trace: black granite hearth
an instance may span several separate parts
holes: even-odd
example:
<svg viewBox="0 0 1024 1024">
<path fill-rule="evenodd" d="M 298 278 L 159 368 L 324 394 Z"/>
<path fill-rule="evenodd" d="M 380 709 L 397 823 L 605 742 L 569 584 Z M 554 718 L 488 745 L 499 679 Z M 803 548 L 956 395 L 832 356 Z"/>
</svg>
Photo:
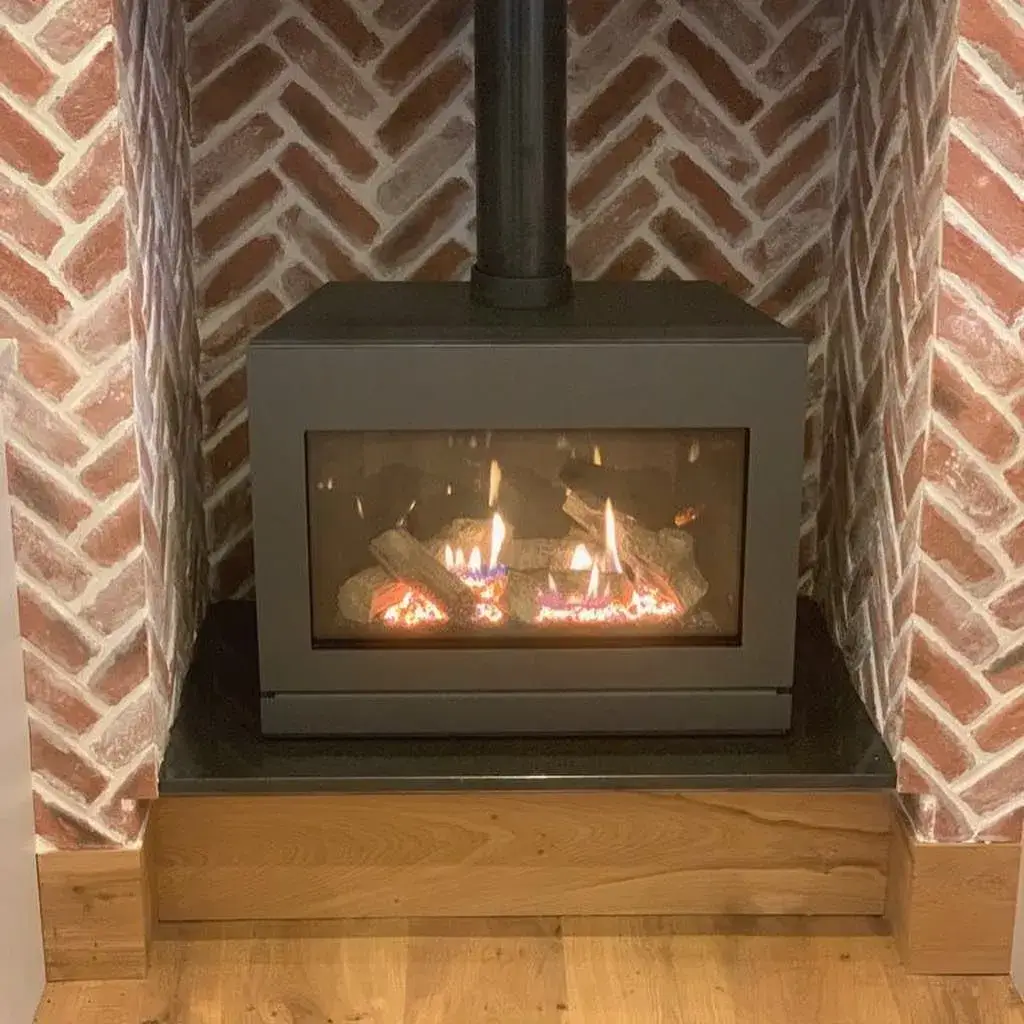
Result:
<svg viewBox="0 0 1024 1024">
<path fill-rule="evenodd" d="M 697 737 L 430 739 L 267 739 L 260 734 L 255 605 L 247 602 L 226 602 L 212 606 L 202 628 L 163 765 L 160 789 L 164 795 L 336 791 L 434 791 L 495 788 L 552 789 L 883 789 L 895 786 L 894 763 L 853 689 L 841 657 L 827 633 L 820 611 L 811 601 L 801 600 L 798 615 L 793 731 L 782 737 Z"/>
</svg>

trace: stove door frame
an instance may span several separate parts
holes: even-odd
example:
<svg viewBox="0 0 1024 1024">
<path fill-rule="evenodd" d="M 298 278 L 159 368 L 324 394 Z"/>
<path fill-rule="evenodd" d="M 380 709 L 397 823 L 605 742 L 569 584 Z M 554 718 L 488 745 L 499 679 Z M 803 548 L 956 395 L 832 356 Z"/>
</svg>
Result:
<svg viewBox="0 0 1024 1024">
<path fill-rule="evenodd" d="M 251 346 L 248 364 L 259 644 L 264 731 L 282 733 L 595 732 L 777 731 L 787 725 L 793 664 L 808 346 L 800 337 L 752 336 L 749 329 L 701 337 L 481 340 L 357 338 L 330 340 L 263 340 Z M 313 648 L 308 547 L 306 432 L 311 431 L 690 428 L 745 428 L 749 433 L 740 642 L 726 646 L 400 649 Z M 585 714 L 582 695 L 598 697 Z M 515 390 L 491 384 L 516 380 Z"/>
</svg>

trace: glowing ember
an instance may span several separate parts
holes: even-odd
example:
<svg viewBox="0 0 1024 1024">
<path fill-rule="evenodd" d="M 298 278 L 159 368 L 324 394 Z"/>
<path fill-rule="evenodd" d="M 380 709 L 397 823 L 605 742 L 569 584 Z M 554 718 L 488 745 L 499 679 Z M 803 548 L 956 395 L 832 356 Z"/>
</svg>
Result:
<svg viewBox="0 0 1024 1024">
<path fill-rule="evenodd" d="M 599 597 L 589 586 L 585 597 L 564 597 L 546 592 L 542 597 L 536 620 L 540 624 L 548 623 L 565 625 L 578 624 L 632 624 L 637 622 L 669 619 L 680 615 L 680 608 L 674 601 L 654 588 L 643 586 L 633 588 L 628 598 L 615 599 L 609 596 L 607 591 Z"/>
<path fill-rule="evenodd" d="M 447 621 L 447 614 L 427 596 L 414 588 L 408 588 L 401 597 L 381 614 L 380 618 L 386 625 L 413 628 L 425 625 L 438 624 Z"/>
</svg>

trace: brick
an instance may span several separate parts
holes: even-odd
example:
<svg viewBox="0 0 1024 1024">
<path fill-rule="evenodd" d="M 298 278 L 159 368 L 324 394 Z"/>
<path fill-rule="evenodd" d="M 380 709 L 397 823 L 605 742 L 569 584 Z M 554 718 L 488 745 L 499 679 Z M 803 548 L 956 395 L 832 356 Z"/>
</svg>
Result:
<svg viewBox="0 0 1024 1024">
<path fill-rule="evenodd" d="M 922 753 L 932 767 L 947 780 L 953 781 L 973 766 L 974 760 L 964 748 L 958 736 L 943 723 L 939 721 L 917 697 L 911 689 L 906 694 L 903 719 L 904 737 Z"/>
<path fill-rule="evenodd" d="M 260 235 L 249 240 L 227 257 L 210 277 L 201 291 L 202 309 L 211 310 L 239 298 L 247 289 L 265 276 L 281 255 L 282 249 L 279 241 L 274 235 Z"/>
<path fill-rule="evenodd" d="M 763 85 L 775 91 L 786 90 L 802 74 L 830 37 L 825 30 L 831 27 L 828 21 L 820 16 L 816 9 L 811 8 L 807 16 L 792 28 L 776 47 L 757 73 L 757 79 Z"/>
<path fill-rule="evenodd" d="M 114 107 L 117 97 L 115 59 L 113 43 L 107 43 L 94 57 L 67 89 L 53 108 L 55 118 L 73 139 L 80 139 L 87 135 Z"/>
<path fill-rule="evenodd" d="M 1000 708 L 981 725 L 975 729 L 973 734 L 976 742 L 985 751 L 995 753 L 1013 745 L 1024 737 L 1024 695 L 1020 695 Z"/>
<path fill-rule="evenodd" d="M 213 551 L 219 550 L 230 538 L 244 530 L 252 520 L 251 489 L 249 479 L 243 479 L 219 498 L 216 504 L 207 506 L 207 524 L 209 549 Z"/>
<path fill-rule="evenodd" d="M 95 212 L 114 188 L 122 182 L 122 160 L 121 135 L 118 125 L 111 125 L 100 134 L 84 154 L 62 179 L 54 194 L 57 202 L 64 212 L 77 222 L 83 221 Z"/>
<path fill-rule="evenodd" d="M 1024 279 L 1016 275 L 964 232 L 947 222 L 943 228 L 942 247 L 943 269 L 954 274 L 971 287 L 982 293 L 994 312 L 1008 324 L 1012 324 L 1024 311 Z M 986 332 L 990 329 L 980 325 Z"/>
<path fill-rule="evenodd" d="M 10 443 L 7 448 L 7 465 L 10 493 L 32 512 L 51 526 L 62 536 L 68 536 L 91 513 L 91 507 L 67 489 L 64 484 L 36 462 L 31 461 Z"/>
<path fill-rule="evenodd" d="M 355 242 L 368 245 L 373 241 L 379 230 L 378 222 L 323 166 L 306 148 L 294 142 L 286 148 L 279 160 L 279 166 L 284 173 L 326 216 L 330 218 L 345 236 Z"/>
<path fill-rule="evenodd" d="M 365 25 L 351 5 L 345 0 L 299 0 L 303 5 L 317 18 L 354 60 L 361 64 L 366 63 L 379 55 L 383 47 L 380 38 Z"/>
<path fill-rule="evenodd" d="M 202 142 L 220 125 L 227 121 L 276 79 L 285 66 L 281 57 L 267 46 L 261 43 L 248 50 L 233 63 L 225 68 L 191 97 L 191 122 L 193 141 Z"/>
<path fill-rule="evenodd" d="M 1008 469 L 1003 476 L 1010 488 L 1021 501 L 1024 501 L 1024 460 Z"/>
<path fill-rule="evenodd" d="M 1013 757 L 1006 761 L 998 762 L 986 773 L 960 794 L 961 799 L 978 815 L 988 815 L 999 811 L 1014 795 L 1024 792 L 1024 748 Z"/>
<path fill-rule="evenodd" d="M 89 604 L 82 608 L 82 618 L 102 635 L 110 635 L 122 627 L 139 611 L 145 607 L 144 574 L 144 561 L 140 553 L 98 592 Z"/>
<path fill-rule="evenodd" d="M 128 429 L 92 462 L 81 471 L 80 480 L 87 490 L 98 498 L 105 499 L 138 478 L 138 452 L 135 435 L 133 429 Z"/>
<path fill-rule="evenodd" d="M 777 27 L 781 27 L 804 7 L 804 0 L 762 0 L 761 8 L 766 17 Z"/>
<path fill-rule="evenodd" d="M 827 256 L 820 244 L 807 249 L 798 259 L 774 279 L 757 303 L 758 308 L 772 317 L 784 317 L 786 310 L 794 306 L 798 299 L 822 278 Z"/>
<path fill-rule="evenodd" d="M 1024 566 L 1024 522 L 1021 522 L 1016 528 L 1012 530 L 1003 538 L 1002 542 L 1004 549 L 1011 560 L 1016 566 Z"/>
<path fill-rule="evenodd" d="M 0 12 L 9 17 L 15 22 L 22 23 L 28 22 L 38 14 L 46 4 L 47 0 L 0 0 Z"/>
<path fill-rule="evenodd" d="M 37 526 L 15 506 L 11 512 L 15 559 L 20 571 L 40 584 L 63 601 L 72 601 L 82 593 L 91 578 L 87 567 L 73 550 Z"/>
<path fill-rule="evenodd" d="M 919 572 L 917 602 L 917 613 L 931 625 L 967 660 L 973 664 L 980 664 L 993 656 L 998 651 L 999 643 L 991 628 L 969 603 L 952 589 L 936 572 L 926 565 L 921 565 Z"/>
<path fill-rule="evenodd" d="M 298 19 L 293 18 L 284 22 L 276 31 L 276 39 L 289 57 L 318 84 L 326 95 L 330 97 L 332 105 L 347 117 L 363 119 L 376 109 L 377 101 L 338 51 L 326 45 Z"/>
<path fill-rule="evenodd" d="M 110 3 L 105 0 L 69 0 L 57 10 L 35 36 L 35 43 L 59 63 L 67 63 L 80 53 L 99 31 L 112 23 L 113 15 Z"/>
<path fill-rule="evenodd" d="M 642 238 L 634 240 L 621 250 L 600 275 L 602 280 L 633 280 L 642 278 L 653 262 L 657 254 L 651 245 Z"/>
<path fill-rule="evenodd" d="M 956 497 L 957 507 L 982 530 L 991 531 L 1006 523 L 1015 510 L 1011 500 L 993 485 L 988 474 L 969 453 L 957 446 L 941 431 L 933 429 L 929 439 L 925 464 L 925 475 L 930 482 L 947 490 Z M 908 500 L 912 490 L 907 488 Z"/>
<path fill-rule="evenodd" d="M 1006 842 L 1018 842 L 1024 826 L 1024 808 L 1011 808 L 989 821 L 977 831 L 977 835 L 971 835 L 967 841 L 973 841 L 985 843 Z"/>
<path fill-rule="evenodd" d="M 0 83 L 12 93 L 31 104 L 39 100 L 50 89 L 56 77 L 30 52 L 23 47 L 6 29 L 0 28 Z"/>
<path fill-rule="evenodd" d="M 17 381 L 12 381 L 7 390 L 7 401 L 12 423 L 12 435 L 19 437 L 38 454 L 44 456 L 53 464 L 72 466 L 86 453 L 87 447 L 79 436 L 58 412 L 53 411 L 43 403 L 27 388 Z"/>
<path fill-rule="evenodd" d="M 150 751 L 115 791 L 100 811 L 100 817 L 106 826 L 131 841 L 140 834 L 148 816 L 148 802 L 157 796 L 157 771 L 154 751 Z"/>
<path fill-rule="evenodd" d="M 988 708 L 990 703 L 987 693 L 971 674 L 963 669 L 946 653 L 921 633 L 914 630 L 909 667 L 910 677 L 917 682 L 930 698 L 940 704 L 961 722 L 968 726 Z"/>
<path fill-rule="evenodd" d="M 757 167 L 758 159 L 717 113 L 706 106 L 696 97 L 685 81 L 673 80 L 658 93 L 658 103 L 663 113 L 670 122 L 684 137 L 700 140 L 702 153 L 706 160 L 730 179 L 738 183 L 747 180 Z"/>
<path fill-rule="evenodd" d="M 210 436 L 232 415 L 245 404 L 247 393 L 247 382 L 245 366 L 241 365 L 204 395 L 202 404 L 204 436 Z"/>
<path fill-rule="evenodd" d="M 427 194 L 437 181 L 445 179 L 451 170 L 473 146 L 474 130 L 470 122 L 455 116 L 441 130 L 424 141 L 404 157 L 396 166 L 392 174 L 380 183 L 377 192 L 377 203 L 383 212 L 396 216 L 402 215 Z"/>
<path fill-rule="evenodd" d="M 211 585 L 215 600 L 234 597 L 251 581 L 253 569 L 253 546 L 252 535 L 249 534 L 238 541 L 216 561 L 212 568 Z"/>
<path fill-rule="evenodd" d="M 43 211 L 25 188 L 0 175 L 0 231 L 16 241 L 21 246 L 37 256 L 46 258 L 63 235 L 63 228 Z"/>
<path fill-rule="evenodd" d="M 710 95 L 742 125 L 752 120 L 764 106 L 764 100 L 742 82 L 722 56 L 705 43 L 680 21 L 675 21 L 669 28 L 666 38 L 667 48 L 677 59 L 694 72 Z"/>
<path fill-rule="evenodd" d="M 90 364 L 96 364 L 109 357 L 113 351 L 131 342 L 129 315 L 129 295 L 127 281 L 114 288 L 108 289 L 81 317 L 70 324 L 64 339 L 78 355 Z"/>
<path fill-rule="evenodd" d="M 193 163 L 192 170 L 193 205 L 199 206 L 212 194 L 244 173 L 283 135 L 283 130 L 268 114 L 261 112 L 249 119 L 204 156 Z"/>
<path fill-rule="evenodd" d="M 374 253 L 374 260 L 389 273 L 402 269 L 421 257 L 428 248 L 435 244 L 468 205 L 471 197 L 471 190 L 464 180 L 456 178 L 446 182 L 394 226 L 381 240 Z"/>
<path fill-rule="evenodd" d="M 382 0 L 374 12 L 375 20 L 386 28 L 395 29 L 403 28 L 411 18 L 422 11 L 422 0 Z"/>
<path fill-rule="evenodd" d="M 764 111 L 753 127 L 753 133 L 765 153 L 770 155 L 776 151 L 795 133 L 817 115 L 834 94 L 838 73 L 837 51 L 833 51 L 795 87 Z"/>
<path fill-rule="evenodd" d="M 220 0 L 212 13 L 197 26 L 188 31 L 187 67 L 190 84 L 194 87 L 235 58 L 238 52 L 275 20 L 281 8 L 278 0 L 270 0 L 254 5 L 242 0 Z"/>
<path fill-rule="evenodd" d="M 61 160 L 61 154 L 51 142 L 2 99 L 0 99 L 0 163 L 6 163 L 40 184 L 45 184 L 55 175 Z"/>
<path fill-rule="evenodd" d="M 100 566 L 109 567 L 117 564 L 122 561 L 139 545 L 141 538 L 139 495 L 133 492 L 128 495 L 109 515 L 83 538 L 81 546 L 84 553 Z"/>
<path fill-rule="evenodd" d="M 132 369 L 130 360 L 127 355 L 97 381 L 75 404 L 75 414 L 97 437 L 106 437 L 116 427 L 130 418 L 133 411 Z"/>
<path fill-rule="evenodd" d="M 306 264 L 297 263 L 285 269 L 281 276 L 281 285 L 284 290 L 286 300 L 290 306 L 296 305 L 311 294 L 324 283 Z"/>
<path fill-rule="evenodd" d="M 280 300 L 270 292 L 262 291 L 249 300 L 235 313 L 230 316 L 213 331 L 201 340 L 202 357 L 204 361 L 218 360 L 226 355 L 231 356 L 240 344 L 277 318 L 284 310 Z"/>
<path fill-rule="evenodd" d="M 105 728 L 90 748 L 98 763 L 112 773 L 119 771 L 137 759 L 143 752 L 152 747 L 154 734 L 153 702 L 151 695 L 144 693 L 117 711 L 116 715 L 105 723 Z"/>
<path fill-rule="evenodd" d="M 820 171 L 831 149 L 831 130 L 829 125 L 823 124 L 787 152 L 758 182 L 746 195 L 747 201 L 765 218 L 774 217 L 792 198 L 798 194 L 812 176 Z"/>
<path fill-rule="evenodd" d="M 998 656 L 985 670 L 985 676 L 992 685 L 1001 692 L 1007 693 L 1024 687 L 1024 643 Z"/>
<path fill-rule="evenodd" d="M 740 4 L 726 3 L 699 4 L 692 8 L 693 12 L 721 43 L 745 62 L 756 62 L 768 46 L 768 36 L 761 23 L 748 15 Z"/>
<path fill-rule="evenodd" d="M 657 206 L 659 197 L 657 191 L 648 179 L 641 177 L 631 182 L 622 190 L 578 231 L 570 244 L 569 258 L 575 273 L 584 278 L 589 278 L 618 250 L 637 227 L 647 219 Z"/>
<path fill-rule="evenodd" d="M 376 132 L 376 138 L 385 151 L 394 156 L 400 153 L 424 133 L 439 112 L 449 108 L 456 96 L 460 94 L 472 76 L 470 66 L 461 55 L 455 55 L 440 64 L 404 95 Z"/>
<path fill-rule="evenodd" d="M 123 203 L 118 202 L 89 232 L 75 247 L 65 260 L 61 268 L 65 278 L 81 295 L 88 298 L 94 296 L 126 267 L 126 229 Z"/>
<path fill-rule="evenodd" d="M 569 0 L 568 7 L 568 18 L 570 26 L 580 35 L 587 35 L 597 28 L 616 5 L 617 0 Z"/>
<path fill-rule="evenodd" d="M 246 421 L 242 421 L 230 430 L 206 455 L 207 491 L 211 490 L 233 473 L 248 460 L 249 450 L 248 425 Z"/>
<path fill-rule="evenodd" d="M 99 719 L 99 713 L 83 699 L 69 679 L 29 648 L 24 648 L 23 655 L 25 688 L 28 704 L 44 718 L 65 732 L 78 736 L 88 731 Z"/>
<path fill-rule="evenodd" d="M 238 186 L 236 191 L 210 212 L 196 225 L 194 236 L 199 255 L 208 256 L 214 253 L 236 238 L 247 227 L 258 219 L 273 203 L 282 190 L 281 182 L 272 171 L 266 170 L 250 180 Z"/>
<path fill-rule="evenodd" d="M 281 216 L 279 223 L 282 232 L 293 241 L 307 259 L 330 280 L 348 281 L 362 279 L 365 275 L 333 236 L 329 228 L 300 207 L 292 207 Z"/>
<path fill-rule="evenodd" d="M 980 596 L 988 595 L 1004 581 L 1004 574 L 999 565 L 973 536 L 963 530 L 950 516 L 926 499 L 923 506 L 922 515 L 921 538 L 922 548 L 949 577 L 968 593 Z"/>
<path fill-rule="evenodd" d="M 652 230 L 673 255 L 678 259 L 696 276 L 722 285 L 735 295 L 744 296 L 749 293 L 751 282 L 720 253 L 720 247 L 698 227 L 672 207 L 659 213 L 652 222 Z"/>
<path fill-rule="evenodd" d="M 952 114 L 955 120 L 961 122 L 1012 174 L 1024 179 L 1024 136 L 1021 119 L 999 95 L 982 82 L 972 68 L 960 59 L 956 66 L 951 96 Z"/>
<path fill-rule="evenodd" d="M 36 836 L 60 850 L 71 850 L 109 848 L 115 845 L 109 837 L 98 831 L 82 817 L 71 813 L 35 791 L 33 795 L 35 828 Z"/>
<path fill-rule="evenodd" d="M 949 141 L 947 190 L 995 240 L 1004 246 L 1013 257 L 1024 258 L 1024 206 L 1010 185 L 994 172 L 961 141 L 954 135 Z"/>
<path fill-rule="evenodd" d="M 631 113 L 652 90 L 665 73 L 664 67 L 652 57 L 641 55 L 633 60 L 609 82 L 571 122 L 568 129 L 568 144 L 571 152 L 580 152 L 588 150 L 597 142 L 606 137 L 627 114 Z"/>
<path fill-rule="evenodd" d="M 66 671 L 73 673 L 80 671 L 97 652 L 93 645 L 64 614 L 38 597 L 22 584 L 18 589 L 18 601 L 21 632 L 22 637 L 37 648 L 53 662 Z"/>
<path fill-rule="evenodd" d="M 1002 462 L 1009 458 L 1018 446 L 1017 433 L 1007 419 L 982 395 L 976 391 L 948 361 L 937 355 L 933 364 L 933 405 L 972 446 L 988 460 Z"/>
<path fill-rule="evenodd" d="M 88 680 L 88 690 L 109 705 L 116 705 L 145 682 L 149 671 L 148 643 L 145 627 L 139 626 L 117 645 L 96 669 Z"/>
<path fill-rule="evenodd" d="M 424 281 L 448 281 L 460 279 L 473 255 L 460 243 L 450 239 L 433 252 L 411 275 L 411 280 Z"/>
<path fill-rule="evenodd" d="M 740 241 L 750 232 L 750 222 L 746 215 L 737 207 L 729 193 L 710 175 L 684 153 L 676 152 L 665 156 L 660 168 L 662 175 L 670 185 L 687 203 L 689 211 L 695 214 L 716 232 L 734 243 Z"/>
<path fill-rule="evenodd" d="M 615 6 L 611 15 L 589 40 L 570 50 L 568 66 L 568 91 L 570 96 L 590 93 L 608 76 L 634 55 L 649 35 L 656 20 L 663 13 L 659 0 L 630 0 Z"/>
<path fill-rule="evenodd" d="M 387 51 L 378 64 L 375 77 L 393 95 L 410 82 L 415 75 L 456 35 L 469 20 L 472 10 L 472 5 L 464 0 L 436 0 L 423 15 L 399 41 Z"/>
<path fill-rule="evenodd" d="M 99 772 L 78 752 L 56 734 L 31 717 L 29 727 L 32 770 L 60 791 L 76 799 L 91 803 L 105 790 L 107 782 L 106 777 Z"/>
<path fill-rule="evenodd" d="M 281 104 L 292 116 L 307 135 L 351 177 L 358 181 L 365 181 L 377 169 L 377 160 L 354 134 L 310 93 L 293 81 L 285 88 L 280 98 Z"/>
<path fill-rule="evenodd" d="M 774 216 L 760 239 L 746 253 L 751 266 L 766 276 L 773 274 L 791 261 L 806 245 L 808 239 L 818 236 L 827 227 L 833 206 L 831 183 L 827 180 L 821 180 L 798 200 L 785 210 L 785 216 Z M 821 333 L 818 327 L 812 326 L 805 332 L 810 336 L 817 336 Z"/>
<path fill-rule="evenodd" d="M 0 278 L 4 283 L 4 296 L 14 307 L 40 324 L 49 327 L 55 327 L 63 321 L 70 308 L 66 298 L 50 281 L 48 277 L 0 243 Z"/>
<path fill-rule="evenodd" d="M 990 603 L 989 609 L 1000 626 L 1005 629 L 1018 633 L 1024 629 L 1024 583 L 1020 583 Z"/>
<path fill-rule="evenodd" d="M 1010 16 L 1008 8 L 996 0 L 966 0 L 959 7 L 957 28 L 962 38 L 977 48 L 984 56 L 995 73 L 1000 76 L 1012 92 L 1018 92 L 1024 77 L 1024 31 L 1019 22 Z"/>
<path fill-rule="evenodd" d="M 34 332 L 23 330 L 0 309 L 0 336 L 15 338 L 18 344 L 17 357 L 17 371 L 34 389 L 58 402 L 66 396 L 79 381 L 79 374 L 58 347 Z"/>
<path fill-rule="evenodd" d="M 576 214 L 582 214 L 606 197 L 612 189 L 619 185 L 643 156 L 650 151 L 662 134 L 661 126 L 645 115 L 625 134 L 606 148 L 573 182 L 568 194 L 569 208 Z"/>
</svg>

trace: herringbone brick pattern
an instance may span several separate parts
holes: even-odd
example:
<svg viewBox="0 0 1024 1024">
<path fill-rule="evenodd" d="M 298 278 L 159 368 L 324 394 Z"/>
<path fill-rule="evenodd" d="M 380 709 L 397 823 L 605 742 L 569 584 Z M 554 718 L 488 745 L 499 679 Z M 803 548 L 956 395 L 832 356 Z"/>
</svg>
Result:
<svg viewBox="0 0 1024 1024">
<path fill-rule="evenodd" d="M 943 206 L 941 271 L 938 282 L 938 318 L 932 369 L 930 431 L 924 462 L 920 576 L 915 607 L 903 759 L 905 778 L 931 797 L 922 804 L 920 828 L 937 840 L 1019 839 L 1024 801 L 1024 55 L 1024 4 L 1019 0 L 960 0 L 960 28 L 952 86 L 948 178 Z"/>
<path fill-rule="evenodd" d="M 154 793 L 153 708 L 148 672 L 137 458 L 132 406 L 130 302 L 125 240 L 126 208 L 121 167 L 115 48 L 109 8 L 96 4 L 1 0 L 0 19 L 0 333 L 18 341 L 18 366 L 6 386 L 9 471 L 39 836 L 46 845 L 104 844 L 132 839 L 138 822 L 123 813 L 122 801 Z"/>
<path fill-rule="evenodd" d="M 188 9 L 193 148 L 193 199 L 204 421 L 207 522 L 215 596 L 247 589 L 251 574 L 251 520 L 248 486 L 244 354 L 247 338 L 327 278 L 457 278 L 467 273 L 473 247 L 471 0 L 268 0 L 257 7 L 245 0 L 193 0 Z M 572 0 L 570 74 L 570 257 L 578 277 L 710 277 L 819 339 L 834 175 L 834 131 L 841 23 L 839 0 L 726 0 L 713 4 L 679 4 L 671 0 Z M 812 348 L 815 386 L 809 421 L 805 568 L 811 559 L 820 429 L 821 341 Z"/>
</svg>

